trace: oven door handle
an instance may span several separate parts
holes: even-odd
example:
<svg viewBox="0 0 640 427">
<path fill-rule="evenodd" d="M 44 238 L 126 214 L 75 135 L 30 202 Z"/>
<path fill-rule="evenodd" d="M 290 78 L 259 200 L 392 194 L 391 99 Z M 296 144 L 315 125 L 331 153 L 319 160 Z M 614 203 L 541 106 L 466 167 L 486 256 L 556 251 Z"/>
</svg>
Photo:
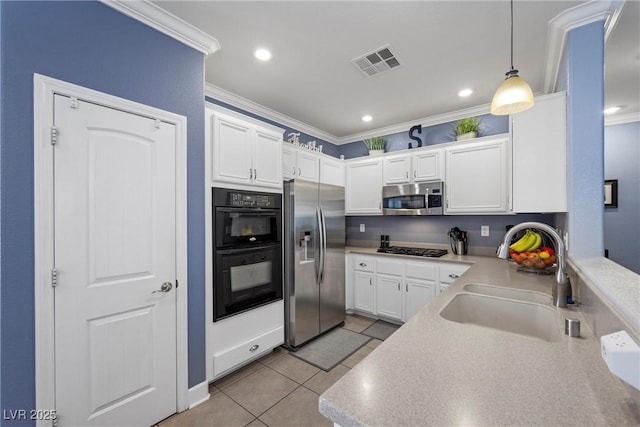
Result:
<svg viewBox="0 0 640 427">
<path fill-rule="evenodd" d="M 276 208 L 263 208 L 259 207 L 253 208 L 244 208 L 222 207 L 215 207 L 216 211 L 220 212 L 229 213 L 250 213 L 258 215 L 272 215 L 277 214 L 280 209 Z"/>
<path fill-rule="evenodd" d="M 265 245 L 250 247 L 246 247 L 230 249 L 217 249 L 215 252 L 220 255 L 228 255 L 242 253 L 252 252 L 262 250 L 272 249 L 276 248 L 281 244 L 277 243 L 275 244 Z"/>
</svg>

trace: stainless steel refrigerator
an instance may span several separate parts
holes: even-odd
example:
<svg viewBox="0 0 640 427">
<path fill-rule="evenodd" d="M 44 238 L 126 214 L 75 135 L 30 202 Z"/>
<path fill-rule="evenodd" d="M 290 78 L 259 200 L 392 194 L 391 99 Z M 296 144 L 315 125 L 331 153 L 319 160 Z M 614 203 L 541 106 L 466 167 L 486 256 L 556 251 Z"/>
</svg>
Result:
<svg viewBox="0 0 640 427">
<path fill-rule="evenodd" d="M 345 319 L 345 230 L 344 187 L 297 180 L 284 182 L 284 211 L 285 325 L 285 344 L 290 348 L 295 349 L 306 342 L 341 324 Z"/>
</svg>

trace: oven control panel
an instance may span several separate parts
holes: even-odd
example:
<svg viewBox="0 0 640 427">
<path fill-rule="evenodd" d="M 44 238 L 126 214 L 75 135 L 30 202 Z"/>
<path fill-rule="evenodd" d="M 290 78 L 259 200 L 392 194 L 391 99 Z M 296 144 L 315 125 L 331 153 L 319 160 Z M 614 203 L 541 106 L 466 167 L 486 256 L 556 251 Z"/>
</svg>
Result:
<svg viewBox="0 0 640 427">
<path fill-rule="evenodd" d="M 267 208 L 271 208 L 276 207 L 274 195 L 263 194 L 239 193 L 229 193 L 229 205 L 235 207 L 246 207 Z"/>
</svg>

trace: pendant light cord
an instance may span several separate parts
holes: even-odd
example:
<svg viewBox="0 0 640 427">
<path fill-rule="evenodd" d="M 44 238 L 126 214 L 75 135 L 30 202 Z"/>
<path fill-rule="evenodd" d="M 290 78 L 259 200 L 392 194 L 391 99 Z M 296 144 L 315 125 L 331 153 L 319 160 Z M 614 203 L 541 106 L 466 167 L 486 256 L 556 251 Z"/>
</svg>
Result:
<svg viewBox="0 0 640 427">
<path fill-rule="evenodd" d="M 513 0 L 511 0 L 511 35 L 511 70 L 515 69 L 514 68 L 513 63 Z"/>
</svg>

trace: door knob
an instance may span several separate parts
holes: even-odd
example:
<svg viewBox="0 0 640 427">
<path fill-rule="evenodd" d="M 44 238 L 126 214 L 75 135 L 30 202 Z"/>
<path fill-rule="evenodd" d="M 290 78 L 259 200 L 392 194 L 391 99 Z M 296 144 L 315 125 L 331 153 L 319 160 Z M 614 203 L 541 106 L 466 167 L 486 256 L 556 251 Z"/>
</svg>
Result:
<svg viewBox="0 0 640 427">
<path fill-rule="evenodd" d="M 151 293 L 165 293 L 169 292 L 172 288 L 172 283 L 170 282 L 164 282 L 161 286 L 159 290 L 156 290 Z"/>
</svg>

